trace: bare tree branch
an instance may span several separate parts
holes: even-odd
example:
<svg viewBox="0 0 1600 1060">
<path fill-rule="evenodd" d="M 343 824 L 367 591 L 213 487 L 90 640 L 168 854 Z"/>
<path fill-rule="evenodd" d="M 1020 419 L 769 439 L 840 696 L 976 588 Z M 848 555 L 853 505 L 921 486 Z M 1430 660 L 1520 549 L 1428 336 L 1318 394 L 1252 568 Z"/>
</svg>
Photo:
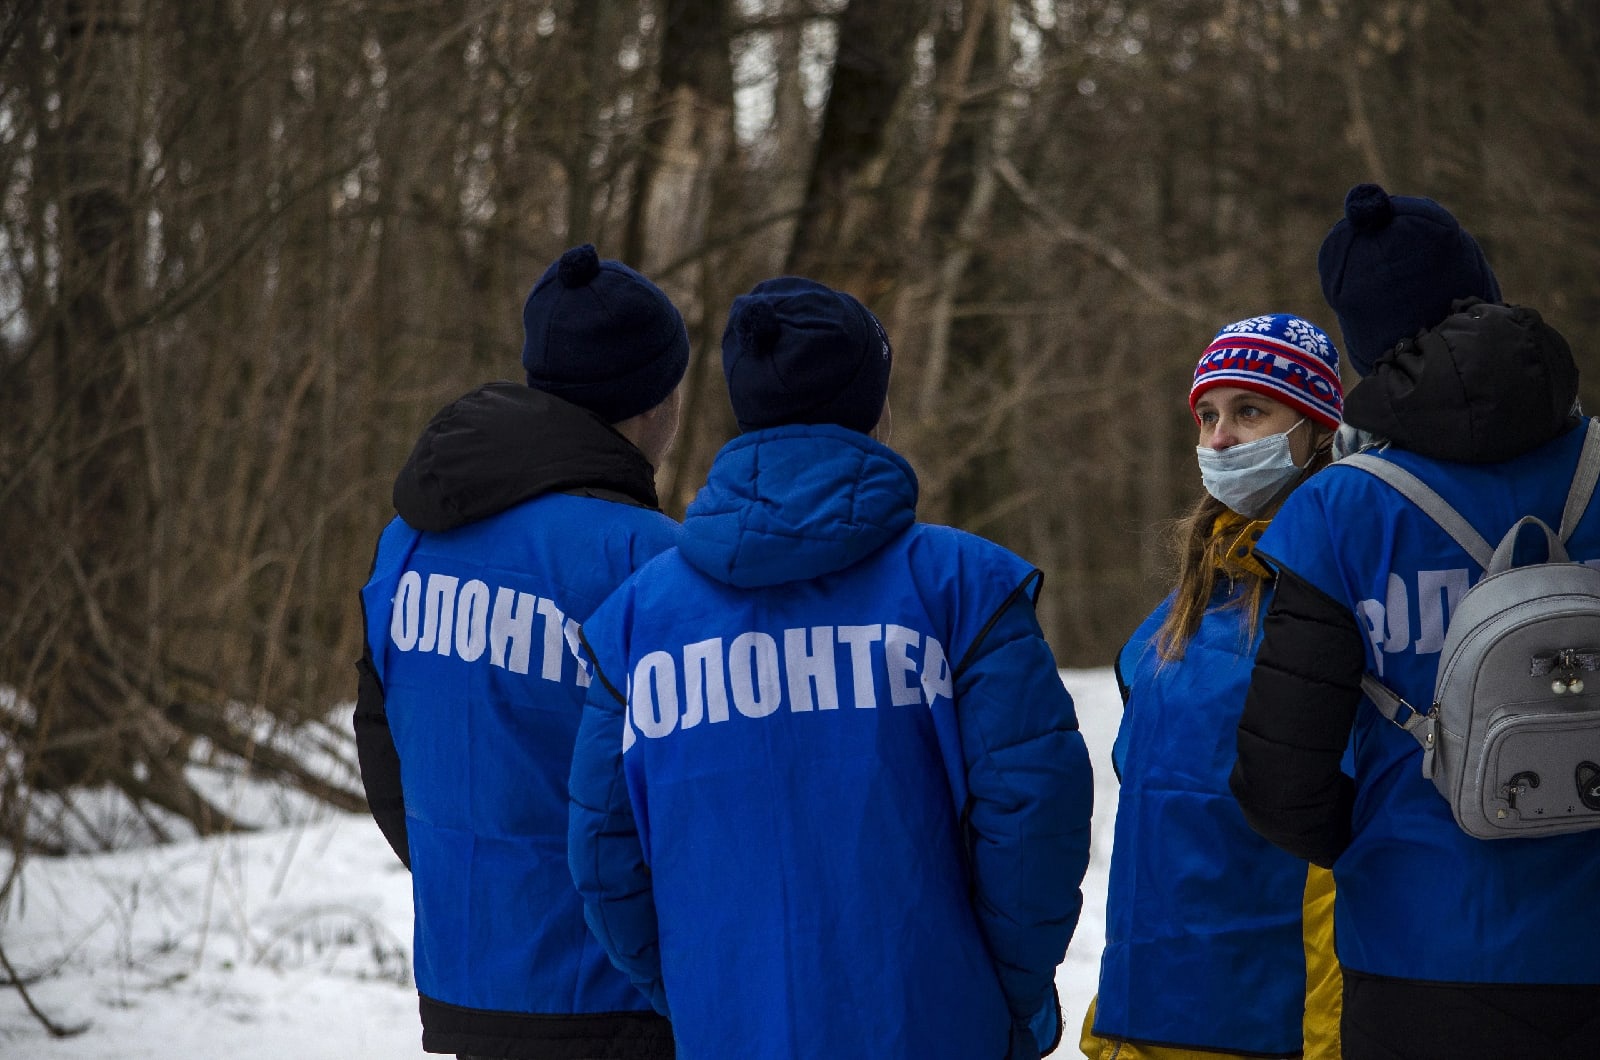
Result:
<svg viewBox="0 0 1600 1060">
<path fill-rule="evenodd" d="M 76 1026 L 68 1027 L 56 1023 L 41 1010 L 33 1000 L 23 980 L 17 973 L 6 954 L 4 946 L 0 944 L 0 967 L 6 972 L 7 980 L 6 984 L 16 990 L 30 1013 L 44 1027 L 51 1037 L 59 1039 L 72 1037 L 83 1033 L 89 1029 L 91 1024 L 87 1022 Z"/>
<path fill-rule="evenodd" d="M 1008 158 L 1000 157 L 993 164 L 1000 178 L 1026 207 L 1047 224 L 1050 233 L 1058 241 L 1084 250 L 1133 283 L 1142 293 L 1195 322 L 1206 322 L 1210 315 L 1205 306 L 1179 295 L 1134 264 L 1127 254 L 1104 240 L 1065 221 L 1047 207 Z"/>
</svg>

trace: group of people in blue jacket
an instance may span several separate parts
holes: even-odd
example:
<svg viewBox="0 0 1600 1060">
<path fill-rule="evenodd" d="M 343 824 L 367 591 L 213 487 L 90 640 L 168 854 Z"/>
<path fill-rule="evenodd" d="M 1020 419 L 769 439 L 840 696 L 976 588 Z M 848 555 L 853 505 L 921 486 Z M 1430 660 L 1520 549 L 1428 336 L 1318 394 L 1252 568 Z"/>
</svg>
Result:
<svg viewBox="0 0 1600 1060">
<path fill-rule="evenodd" d="M 804 277 L 771 278 L 733 302 L 720 347 L 738 435 L 721 449 L 681 525 L 661 513 L 653 479 L 678 430 L 690 343 L 679 310 L 648 278 L 584 245 L 554 261 L 525 300 L 522 383 L 489 383 L 452 402 L 429 422 L 394 484 L 394 507 L 361 595 L 367 630 L 354 723 L 371 812 L 414 881 L 415 970 L 425 1051 L 486 1058 L 1034 1060 L 1064 1039 L 1054 973 L 1075 933 L 1089 857 L 1093 783 L 1074 707 L 1035 615 L 1041 571 L 992 541 L 917 520 L 918 478 L 889 442 L 890 336 L 853 296 Z M 1100 978 L 1079 1042 L 1090 1060 L 1279 1057 L 1510 1060 L 1600 1056 L 1600 831 L 1488 842 L 1464 834 L 1420 768 L 1421 748 L 1362 696 L 1361 674 L 1375 674 L 1409 702 L 1427 702 L 1449 608 L 1479 572 L 1462 548 L 1398 492 L 1337 460 L 1357 447 L 1422 477 L 1492 541 L 1527 513 L 1558 523 L 1585 431 L 1568 344 L 1531 308 L 1506 303 L 1480 246 L 1443 206 L 1367 185 L 1352 188 L 1317 260 L 1357 383 L 1346 393 L 1335 341 L 1305 317 L 1271 312 L 1224 326 L 1201 353 L 1189 395 L 1203 495 L 1172 529 L 1176 584 L 1115 660 L 1125 711 L 1111 756 L 1120 781 Z M 1566 544 L 1573 558 L 1600 565 L 1600 501 L 1590 502 Z"/>
</svg>

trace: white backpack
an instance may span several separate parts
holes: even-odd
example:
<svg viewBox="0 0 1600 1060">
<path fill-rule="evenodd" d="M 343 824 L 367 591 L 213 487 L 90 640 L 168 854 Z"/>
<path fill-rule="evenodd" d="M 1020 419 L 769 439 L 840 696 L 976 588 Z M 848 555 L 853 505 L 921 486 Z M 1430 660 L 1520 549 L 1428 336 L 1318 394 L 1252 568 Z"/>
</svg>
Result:
<svg viewBox="0 0 1600 1060">
<path fill-rule="evenodd" d="M 1557 533 L 1532 515 L 1518 520 L 1494 549 L 1430 487 L 1392 463 L 1362 453 L 1341 460 L 1383 479 L 1413 502 L 1466 549 L 1487 573 L 1461 597 L 1445 631 L 1431 708 L 1421 713 L 1368 673 L 1361 686 L 1385 717 L 1415 737 L 1424 749 L 1422 769 L 1446 799 L 1460 828 L 1481 839 L 1554 835 L 1600 827 L 1600 569 L 1570 561 L 1564 546 L 1584 513 L 1600 476 L 1600 420 L 1591 419 Z M 1549 551 L 1547 562 L 1512 566 L 1512 557 L 1519 534 L 1531 526 L 1543 531 Z"/>
</svg>

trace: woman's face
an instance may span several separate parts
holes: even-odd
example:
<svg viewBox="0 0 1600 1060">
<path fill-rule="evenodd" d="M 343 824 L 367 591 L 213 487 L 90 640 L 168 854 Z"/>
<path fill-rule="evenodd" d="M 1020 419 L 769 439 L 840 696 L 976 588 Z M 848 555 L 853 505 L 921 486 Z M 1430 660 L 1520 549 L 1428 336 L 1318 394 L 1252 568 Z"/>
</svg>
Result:
<svg viewBox="0 0 1600 1060">
<path fill-rule="evenodd" d="M 1203 394 L 1193 409 L 1199 420 L 1198 445 L 1217 450 L 1225 450 L 1239 444 L 1290 431 L 1302 418 L 1302 414 L 1288 406 L 1254 391 L 1233 387 L 1216 387 Z M 1309 459 L 1318 431 L 1300 430 L 1289 436 L 1291 452 L 1296 463 L 1302 465 Z"/>
</svg>

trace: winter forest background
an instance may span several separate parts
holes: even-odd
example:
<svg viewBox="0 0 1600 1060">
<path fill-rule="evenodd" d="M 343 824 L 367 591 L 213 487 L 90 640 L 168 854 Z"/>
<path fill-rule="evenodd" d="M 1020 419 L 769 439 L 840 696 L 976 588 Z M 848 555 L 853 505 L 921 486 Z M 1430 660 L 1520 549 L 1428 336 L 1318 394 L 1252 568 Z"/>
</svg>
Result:
<svg viewBox="0 0 1600 1060">
<path fill-rule="evenodd" d="M 352 696 L 360 635 L 357 599 L 396 470 L 432 411 L 480 381 L 520 377 L 520 303 L 546 262 L 585 240 L 656 278 L 684 309 L 693 341 L 684 436 L 660 478 L 667 511 L 680 516 L 733 423 L 722 388 L 718 341 L 728 302 L 761 278 L 792 271 L 850 289 L 881 315 L 895 345 L 894 441 L 922 478 L 922 516 L 999 539 L 1047 572 L 1040 616 L 1063 667 L 1101 667 L 1160 593 L 1167 567 L 1159 530 L 1198 490 L 1184 396 L 1195 359 L 1217 326 L 1255 312 L 1295 311 L 1338 333 L 1316 285 L 1315 252 L 1349 185 L 1365 179 L 1444 202 L 1481 240 L 1510 300 L 1535 306 L 1568 337 L 1585 372 L 1585 406 L 1600 406 L 1600 5 L 1589 0 L 183 0 L 5 0 L 0 6 L 0 832 L 13 853 L 58 854 L 124 840 L 70 793 L 119 790 L 155 840 L 182 826 L 206 835 L 251 825 L 194 765 L 222 755 L 302 795 L 360 812 L 360 794 L 286 739 Z M 3 908 L 24 859 L 0 879 Z"/>
</svg>

